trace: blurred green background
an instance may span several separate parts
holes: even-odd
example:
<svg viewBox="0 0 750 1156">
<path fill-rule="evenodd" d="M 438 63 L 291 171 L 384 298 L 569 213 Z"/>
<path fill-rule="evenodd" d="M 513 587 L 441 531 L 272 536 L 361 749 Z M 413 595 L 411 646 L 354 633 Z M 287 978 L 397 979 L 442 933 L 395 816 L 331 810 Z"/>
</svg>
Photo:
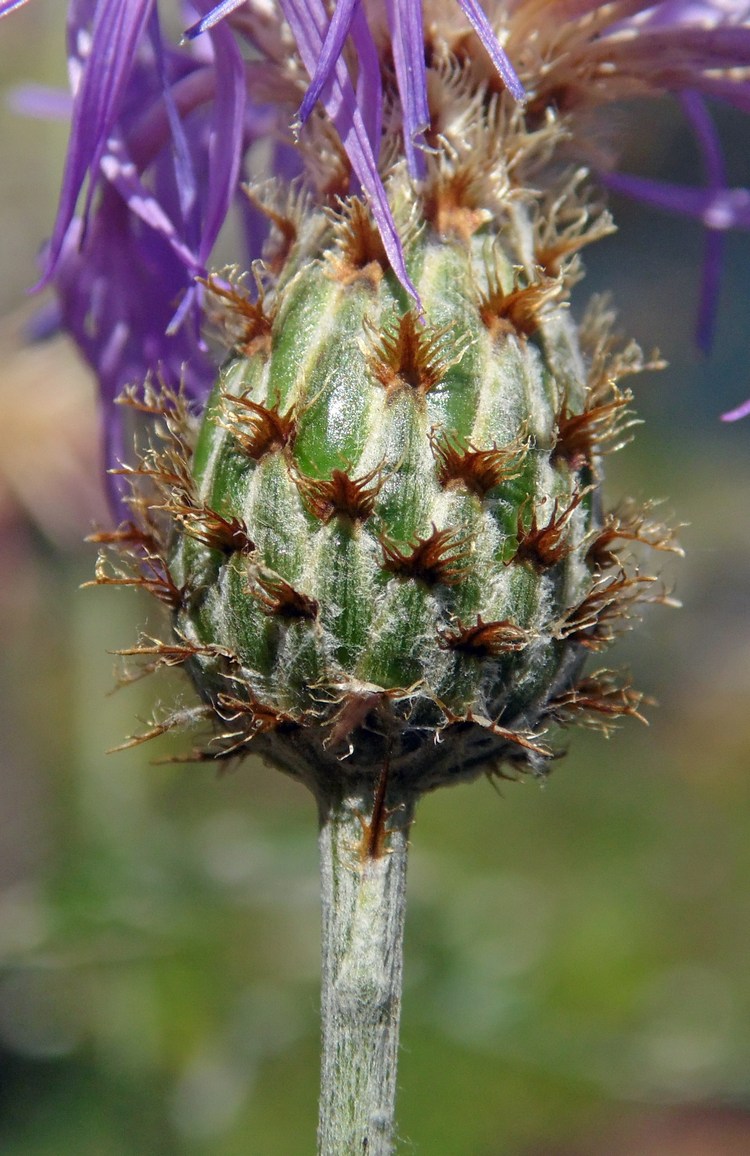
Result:
<svg viewBox="0 0 750 1156">
<path fill-rule="evenodd" d="M 610 660 L 632 667 L 636 684 L 658 699 L 649 730 L 632 721 L 612 740 L 581 732 L 543 790 L 531 781 L 494 790 L 486 781 L 433 795 L 422 803 L 413 836 L 399 1104 L 401 1151 L 434 1156 L 737 1156 L 750 1151 L 750 840 L 750 422 L 722 426 L 717 415 L 750 393 L 750 238 L 729 237 L 717 346 L 708 361 L 697 357 L 691 337 L 703 238 L 696 227 L 617 202 L 620 233 L 588 254 L 589 278 L 577 291 L 579 308 L 591 291 L 613 290 L 624 330 L 666 354 L 670 369 L 634 381 L 643 426 L 635 443 L 610 463 L 609 494 L 664 497 L 680 523 L 688 559 L 669 570 L 685 608 L 655 611 Z M 304 790 L 253 761 L 218 780 L 207 766 L 150 765 L 150 751 L 104 754 L 151 713 L 155 696 L 190 695 L 182 684 L 137 682 L 113 695 L 113 648 L 130 645 L 151 611 L 132 594 L 78 589 L 93 569 L 93 551 L 80 540 L 101 513 L 92 384 L 62 341 L 23 347 L 24 291 L 36 279 L 35 252 L 51 225 L 64 153 L 66 125 L 18 118 L 4 103 L 0 115 L 0 525 L 0 1152 L 5 1156 L 282 1156 L 313 1151 L 318 1077 L 318 916 L 315 812 Z M 27 80 L 65 85 L 61 0 L 36 0 L 0 28 L 0 88 Z M 699 163 L 689 134 L 668 105 L 622 116 L 629 167 L 644 172 L 699 180 Z M 750 124 L 724 112 L 731 179 L 750 184 Z"/>
</svg>

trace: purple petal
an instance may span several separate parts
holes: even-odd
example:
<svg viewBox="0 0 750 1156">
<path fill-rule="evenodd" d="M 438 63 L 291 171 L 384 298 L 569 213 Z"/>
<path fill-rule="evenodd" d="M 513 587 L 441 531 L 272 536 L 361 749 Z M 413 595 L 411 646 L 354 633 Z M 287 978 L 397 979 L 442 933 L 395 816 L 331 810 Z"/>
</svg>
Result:
<svg viewBox="0 0 750 1156">
<path fill-rule="evenodd" d="M 73 104 L 70 93 L 41 85 L 25 84 L 12 89 L 7 97 L 8 105 L 14 113 L 35 118 L 53 120 L 70 120 Z"/>
<path fill-rule="evenodd" d="M 327 30 L 312 78 L 298 113 L 299 124 L 303 125 L 308 118 L 324 87 L 331 77 L 336 63 L 341 55 L 346 40 L 350 32 L 355 10 L 359 7 L 360 0 L 339 0 Z"/>
<path fill-rule="evenodd" d="M 75 94 L 70 145 L 66 162 L 57 216 L 49 246 L 45 272 L 41 284 L 46 283 L 54 271 L 87 174 L 95 174 L 105 149 L 107 138 L 114 125 L 132 67 L 135 54 L 155 0 L 130 0 L 124 5 L 121 0 L 100 0 L 96 7 L 89 51 L 85 60 L 79 89 Z M 84 214 L 84 222 L 90 210 L 94 181 L 88 191 Z"/>
<path fill-rule="evenodd" d="M 336 127 L 354 171 L 370 201 L 374 218 L 382 237 L 386 253 L 398 279 L 421 308 L 421 302 L 406 268 L 402 246 L 360 110 L 357 106 L 355 93 L 343 62 L 338 60 L 332 78 L 323 90 L 322 99 L 327 112 Z M 313 76 L 323 40 L 323 30 L 327 24 L 325 11 L 320 0 L 280 0 L 281 7 L 293 33 L 301 56 L 309 74 Z"/>
<path fill-rule="evenodd" d="M 243 150 L 243 138 L 247 97 L 244 63 L 236 41 L 230 29 L 225 26 L 215 26 L 210 32 L 216 56 L 216 92 L 207 160 L 209 177 L 208 196 L 199 253 L 200 260 L 205 263 L 208 259 L 223 225 L 236 192 Z"/>
<path fill-rule="evenodd" d="M 458 0 L 461 7 L 491 58 L 494 65 L 507 89 L 516 100 L 523 101 L 526 95 L 525 91 L 507 55 L 501 47 L 482 7 L 478 0 Z"/>
<path fill-rule="evenodd" d="M 13 12 L 26 4 L 28 0 L 3 0 L 0 4 L 0 18 Z"/>
<path fill-rule="evenodd" d="M 145 224 L 158 233 L 169 243 L 175 254 L 192 275 L 203 272 L 203 265 L 193 252 L 186 246 L 165 209 L 152 192 L 141 180 L 123 141 L 115 136 L 111 136 L 108 143 L 108 152 L 102 157 L 101 166 L 103 175 L 120 194 L 131 212 Z"/>
<path fill-rule="evenodd" d="M 749 399 L 737 407 L 721 415 L 721 420 L 728 422 L 732 422 L 750 415 L 750 399 Z"/>
<path fill-rule="evenodd" d="M 723 262 L 724 240 L 720 233 L 713 229 L 707 232 L 703 259 L 696 336 L 698 345 L 702 352 L 708 354 L 713 343 Z M 694 92 L 686 92 L 681 95 L 681 103 L 694 131 L 704 165 L 708 187 L 714 194 L 726 188 L 726 170 L 717 130 L 702 98 Z"/>
<path fill-rule="evenodd" d="M 415 146 L 430 121 L 426 84 L 425 51 L 421 3 L 410 0 L 386 0 L 391 36 L 391 43 L 402 109 L 404 149 L 410 174 L 415 177 L 423 177 L 425 170 L 424 158 Z"/>
<path fill-rule="evenodd" d="M 750 229 L 750 191 L 742 188 L 713 190 L 680 186 L 665 182 L 618 173 L 610 173 L 601 177 L 604 184 L 612 190 L 667 212 L 675 212 L 700 220 L 709 228 L 721 231 L 737 228 Z"/>
<path fill-rule="evenodd" d="M 712 348 L 716 325 L 721 279 L 723 269 L 724 235 L 714 230 L 708 230 L 705 237 L 704 256 L 702 264 L 699 302 L 696 327 L 696 341 L 701 352 L 708 354 Z"/>
<path fill-rule="evenodd" d="M 356 93 L 358 107 L 360 108 L 368 137 L 376 157 L 379 155 L 382 129 L 383 94 L 379 56 L 369 27 L 360 5 L 355 12 L 352 28 L 352 38 L 356 47 L 359 68 Z"/>
<path fill-rule="evenodd" d="M 184 32 L 184 40 L 188 41 L 196 38 L 203 33 L 209 30 L 241 5 L 246 0 L 222 0 L 222 2 L 212 7 L 210 11 Z"/>
</svg>

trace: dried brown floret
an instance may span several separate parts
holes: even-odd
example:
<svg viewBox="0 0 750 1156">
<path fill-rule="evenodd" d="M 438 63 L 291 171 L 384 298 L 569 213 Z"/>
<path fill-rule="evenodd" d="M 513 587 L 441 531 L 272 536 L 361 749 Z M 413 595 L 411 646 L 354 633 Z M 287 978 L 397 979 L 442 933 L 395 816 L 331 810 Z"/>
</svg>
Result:
<svg viewBox="0 0 750 1156">
<path fill-rule="evenodd" d="M 537 510 L 533 510 L 530 525 L 524 526 L 525 508 L 519 509 L 517 525 L 517 548 L 510 562 L 528 562 L 538 568 L 547 568 L 555 565 L 569 555 L 575 547 L 569 532 L 569 523 L 572 515 L 581 502 L 591 491 L 592 487 L 588 487 L 576 492 L 559 514 L 560 499 L 555 499 L 549 521 L 546 525 L 539 526 Z"/>
<path fill-rule="evenodd" d="M 520 651 L 528 645 L 529 635 L 527 631 L 508 619 L 493 621 L 485 623 L 479 615 L 474 626 L 465 626 L 458 620 L 455 630 L 438 630 L 438 643 L 441 648 L 454 650 L 477 658 L 496 657 L 504 653 Z"/>
<path fill-rule="evenodd" d="M 439 437 L 434 428 L 430 434 L 430 445 L 438 467 L 438 478 L 441 485 L 446 488 L 455 485 L 462 484 L 483 499 L 488 492 L 498 485 L 518 478 L 522 472 L 525 458 L 529 447 L 528 440 L 519 435 L 506 446 L 499 447 L 495 445 L 488 449 L 479 449 L 454 433 Z"/>
<path fill-rule="evenodd" d="M 226 404 L 222 418 L 222 424 L 232 435 L 243 452 L 249 457 L 257 461 L 270 452 L 283 450 L 294 438 L 297 428 L 297 418 L 293 405 L 285 414 L 281 414 L 277 405 L 268 407 L 254 401 L 246 394 L 238 397 L 225 393 L 221 396 Z"/>
<path fill-rule="evenodd" d="M 365 324 L 372 341 L 372 348 L 368 358 L 368 364 L 376 380 L 389 392 L 407 387 L 422 395 L 426 395 L 440 383 L 449 369 L 460 361 L 469 343 L 469 337 L 455 344 L 451 353 L 447 349 L 446 337 L 450 327 L 437 330 L 425 324 L 414 309 L 410 309 L 394 322 L 380 330 L 366 319 Z"/>
<path fill-rule="evenodd" d="M 373 512 L 376 499 L 384 481 L 381 464 L 371 471 L 357 478 L 350 477 L 345 471 L 334 469 L 330 479 L 314 479 L 297 474 L 294 479 L 309 511 L 326 524 L 336 515 L 347 517 L 354 522 L 365 521 Z"/>
<path fill-rule="evenodd" d="M 432 533 L 425 539 L 418 538 L 411 545 L 411 550 L 405 554 L 397 546 L 381 536 L 380 540 L 383 549 L 385 569 L 402 577 L 420 580 L 427 585 L 441 584 L 450 586 L 459 584 L 464 578 L 470 560 L 471 548 L 465 536 L 450 529 L 437 530 L 433 522 Z"/>
</svg>

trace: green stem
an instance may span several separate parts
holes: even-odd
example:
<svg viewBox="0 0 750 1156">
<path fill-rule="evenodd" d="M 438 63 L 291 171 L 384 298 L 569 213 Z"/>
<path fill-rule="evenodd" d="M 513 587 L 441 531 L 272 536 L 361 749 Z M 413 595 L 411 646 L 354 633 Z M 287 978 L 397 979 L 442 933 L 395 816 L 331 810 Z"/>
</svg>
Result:
<svg viewBox="0 0 750 1156">
<path fill-rule="evenodd" d="M 372 788 L 354 789 L 347 796 L 328 799 L 322 804 L 320 842 L 322 898 L 322 1052 L 320 1114 L 318 1140 L 318 1156 L 391 1156 L 393 1146 L 397 1059 L 400 1015 L 408 833 L 414 807 L 412 799 L 389 797 L 389 809 L 385 809 L 385 782 L 384 777 L 373 795 Z"/>
</svg>

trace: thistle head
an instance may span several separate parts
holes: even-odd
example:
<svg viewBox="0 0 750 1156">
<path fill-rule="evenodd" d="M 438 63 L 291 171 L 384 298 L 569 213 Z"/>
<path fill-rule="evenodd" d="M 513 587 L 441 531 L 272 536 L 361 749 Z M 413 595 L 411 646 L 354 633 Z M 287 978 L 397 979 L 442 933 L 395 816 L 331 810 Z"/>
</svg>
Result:
<svg viewBox="0 0 750 1156">
<path fill-rule="evenodd" d="M 191 718 L 214 721 L 208 756 L 226 759 L 255 748 L 320 791 L 332 777 L 374 772 L 385 760 L 414 791 L 499 766 L 542 768 L 551 754 L 546 730 L 574 719 L 639 714 L 640 697 L 609 672 L 583 673 L 585 657 L 605 649 L 645 602 L 669 600 L 637 554 L 676 548 L 671 531 L 630 503 L 605 513 L 600 487 L 606 456 L 629 441 L 634 424 L 626 376 L 645 364 L 634 345 L 616 348 L 601 308 L 577 326 L 568 307 L 586 246 L 612 231 L 596 178 L 698 218 L 712 231 L 748 225 L 745 197 L 727 188 L 702 94 L 746 107 L 750 82 L 750 24 L 741 3 L 623 3 L 445 0 L 337 4 L 330 20 L 322 0 L 209 4 L 179 49 L 166 45 L 155 0 L 70 6 L 72 72 L 76 81 L 71 148 L 44 276 L 58 288 L 63 317 L 102 380 L 111 456 L 126 461 L 124 411 L 150 419 L 137 462 L 116 466 L 112 496 L 124 522 L 102 542 L 116 551 L 114 569 L 101 565 L 97 581 L 145 586 L 170 609 L 174 635 L 138 647 L 147 666 L 185 664 L 202 698 Z M 592 150 L 591 118 L 613 101 L 658 96 L 679 93 L 706 157 L 707 184 L 695 189 L 640 184 L 612 170 L 614 150 Z M 239 221 L 237 269 L 211 273 L 210 256 L 230 210 Z M 145 392 L 128 391 L 126 408 L 113 406 L 125 387 L 146 380 Z M 243 183 L 262 158 L 269 179 Z M 180 712 L 155 723 L 156 732 L 185 721 Z M 88 179 L 83 215 L 75 208 Z"/>
</svg>

